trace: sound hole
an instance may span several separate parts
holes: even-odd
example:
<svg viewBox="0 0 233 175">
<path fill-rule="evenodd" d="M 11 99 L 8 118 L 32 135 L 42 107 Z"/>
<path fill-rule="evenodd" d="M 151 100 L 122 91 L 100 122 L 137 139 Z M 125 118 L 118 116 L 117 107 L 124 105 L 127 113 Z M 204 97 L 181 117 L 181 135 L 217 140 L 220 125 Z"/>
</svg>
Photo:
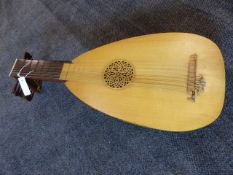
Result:
<svg viewBox="0 0 233 175">
<path fill-rule="evenodd" d="M 106 69 L 104 73 L 104 79 L 107 85 L 111 87 L 112 88 L 121 88 L 127 85 L 133 80 L 134 74 L 134 69 L 132 65 L 126 61 L 122 60 L 118 60 L 110 64 Z"/>
</svg>

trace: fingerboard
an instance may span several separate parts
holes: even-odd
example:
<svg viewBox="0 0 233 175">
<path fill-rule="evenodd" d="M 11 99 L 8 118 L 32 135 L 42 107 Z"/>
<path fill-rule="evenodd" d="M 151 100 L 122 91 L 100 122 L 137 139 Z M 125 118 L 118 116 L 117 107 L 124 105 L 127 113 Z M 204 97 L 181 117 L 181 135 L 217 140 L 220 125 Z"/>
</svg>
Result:
<svg viewBox="0 0 233 175">
<path fill-rule="evenodd" d="M 32 60 L 20 59 L 16 59 L 16 60 L 9 75 L 11 77 L 17 78 L 18 77 L 17 75 L 20 71 L 20 76 L 25 76 L 28 74 L 27 78 L 32 79 L 54 81 L 59 81 L 60 76 L 63 66 L 65 62 L 61 61 L 56 61 L 36 60 Z M 31 72 L 31 73 L 28 72 L 32 71 Z"/>
</svg>

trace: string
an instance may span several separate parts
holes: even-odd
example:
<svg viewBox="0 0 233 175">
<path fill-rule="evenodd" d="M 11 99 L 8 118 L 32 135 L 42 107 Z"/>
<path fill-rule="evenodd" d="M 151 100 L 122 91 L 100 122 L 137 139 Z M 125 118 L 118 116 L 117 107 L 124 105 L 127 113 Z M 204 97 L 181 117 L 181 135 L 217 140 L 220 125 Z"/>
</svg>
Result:
<svg viewBox="0 0 233 175">
<path fill-rule="evenodd" d="M 33 70 L 29 72 L 25 75 L 25 78 L 33 72 Z"/>
<path fill-rule="evenodd" d="M 145 81 L 143 80 L 148 80 L 164 82 L 187 82 L 187 79 L 188 78 L 177 78 L 173 76 L 167 76 L 166 78 L 162 78 L 161 77 L 164 77 L 162 76 L 158 76 L 156 77 L 160 77 L 160 78 L 159 78 L 148 78 L 152 76 L 146 77 L 145 75 L 142 79 L 140 76 L 136 75 L 135 79 L 141 81 L 141 80 Z M 60 72 L 59 74 L 51 74 L 47 72 L 43 74 L 41 73 L 34 72 L 36 73 L 34 73 L 30 72 L 32 73 L 31 76 L 32 77 L 43 76 L 52 77 L 56 77 L 60 76 Z M 195 82 L 194 80 L 198 79 L 199 78 L 198 76 L 196 77 L 190 78 L 188 81 L 189 82 Z M 80 74 L 77 74 L 77 78 L 78 76 Z M 88 77 L 88 76 L 89 75 L 85 76 Z M 99 75 L 101 75 L 100 73 Z"/>
<path fill-rule="evenodd" d="M 153 77 L 151 78 L 157 77 L 161 78 L 162 77 L 165 79 L 183 79 L 183 80 L 187 78 L 187 75 L 172 76 L 170 75 L 163 75 L 159 74 L 155 75 L 143 75 L 137 74 L 135 75 L 139 78 L 148 78 Z M 46 69 L 49 71 L 42 72 L 44 71 L 37 72 L 37 71 L 34 73 L 39 75 L 44 73 L 45 74 L 49 74 L 54 75 L 52 74 L 59 75 L 60 75 L 61 72 L 57 72 L 61 70 L 60 68 L 53 70 L 52 72 L 51 69 Z M 69 71 L 63 71 L 63 73 L 69 72 L 71 74 L 75 74 L 79 75 L 83 74 L 83 72 Z M 98 76 L 102 74 L 99 73 L 85 73 L 86 76 L 94 76 L 98 75 Z M 189 78 L 196 78 L 196 76 L 189 76 Z M 15 70 L 13 70 L 13 72 L 18 72 Z M 193 73 L 195 73 L 194 71 Z"/>
<path fill-rule="evenodd" d="M 47 65 L 47 66 L 40 68 L 41 72 L 42 70 L 47 72 L 48 73 L 53 74 L 53 73 L 57 74 L 61 72 L 56 72 L 61 69 L 60 65 L 59 67 L 55 66 L 51 66 Z M 68 71 L 70 73 L 79 73 L 77 74 L 85 73 L 85 71 L 74 70 L 75 71 Z M 86 71 L 89 75 L 92 75 L 99 74 L 98 72 L 88 71 L 88 72 Z M 179 75 L 180 77 L 184 76 L 182 77 L 187 77 L 186 73 L 185 75 Z M 153 72 L 158 72 L 158 70 L 154 69 L 153 68 Z M 14 72 L 16 68 L 17 70 L 17 66 L 15 69 L 13 69 Z M 63 72 L 65 71 L 62 72 L 66 73 L 67 71 Z M 193 72 L 188 72 L 191 73 L 195 73 Z M 161 76 L 163 75 L 159 75 L 157 76 Z M 146 71 L 149 72 L 151 71 Z"/>
<path fill-rule="evenodd" d="M 191 77 L 188 78 L 192 80 L 187 80 L 187 73 L 186 75 L 172 76 L 165 75 L 161 75 L 157 74 L 159 75 L 136 75 L 134 81 L 130 83 L 135 84 L 141 84 L 143 85 L 148 84 L 157 85 L 162 86 L 160 85 L 167 86 L 186 87 L 187 89 L 187 85 L 194 85 L 194 81 L 196 86 L 199 83 L 195 81 L 197 77 L 193 77 L 193 82 Z M 31 78 L 35 77 L 36 79 L 38 76 L 42 78 L 46 77 L 51 78 L 57 78 L 59 79 L 62 69 L 63 63 L 61 64 L 52 65 L 46 64 L 41 65 L 44 66 L 39 69 L 40 72 L 35 72 L 31 71 L 26 74 L 25 76 L 29 76 Z M 74 70 L 75 71 L 63 71 L 63 73 L 66 73 L 77 74 L 77 78 L 80 74 L 84 74 L 87 76 L 85 77 L 92 76 L 101 76 L 100 72 L 96 72 L 90 71 L 85 73 L 85 71 L 82 72 Z M 16 74 L 19 75 L 23 72 L 21 71 L 31 63 L 27 62 L 20 70 L 20 71 Z M 90 82 L 89 80 L 85 80 L 77 79 L 77 81 Z M 14 73 L 17 69 L 17 68 L 16 66 L 13 71 Z M 196 73 L 191 71 L 190 71 L 189 74 Z M 158 72 L 158 68 L 157 70 L 153 70 L 153 71 Z M 92 81 L 93 83 L 97 81 Z M 173 70 L 177 70 L 179 69 L 175 69 Z M 163 69 L 165 68 L 160 68 Z M 168 69 L 171 70 L 173 69 Z M 155 78 L 158 77 L 160 78 Z"/>
<path fill-rule="evenodd" d="M 58 73 L 57 71 L 63 69 L 60 67 L 49 67 L 45 68 L 40 68 L 40 71 L 44 70 L 45 71 L 48 73 Z M 88 71 L 84 71 L 74 70 L 72 71 L 68 71 L 69 73 L 76 73 L 80 74 L 85 73 L 91 75 L 93 75 L 100 74 L 99 70 L 98 72 Z M 186 77 L 188 75 L 186 74 L 178 74 L 178 76 L 182 77 Z M 190 75 L 192 73 L 195 73 L 195 71 L 189 71 Z M 13 68 L 13 72 L 18 70 L 17 69 L 16 67 L 14 70 Z M 153 70 L 153 74 L 154 73 L 159 71 Z M 167 76 L 164 74 L 162 75 L 156 75 L 159 76 Z M 157 76 L 155 75 L 148 75 L 146 76 Z M 146 75 L 146 74 L 142 75 L 140 76 L 142 76 Z M 67 71 L 63 71 L 63 72 L 67 72 Z M 182 72 L 184 71 L 180 72 L 180 73 L 184 73 Z M 139 72 L 138 70 L 137 72 Z M 58 72 L 60 73 L 62 72 Z"/>
<path fill-rule="evenodd" d="M 140 80 L 148 80 L 165 81 L 170 81 L 168 82 L 172 81 L 179 82 L 177 81 L 183 82 L 187 81 L 187 76 L 186 74 L 185 78 L 175 77 L 177 76 L 172 76 L 156 75 L 151 75 L 147 76 L 143 75 L 142 76 L 138 75 L 136 75 L 135 79 Z M 60 72 L 58 73 L 52 74 L 51 72 L 47 72 L 43 73 L 37 72 L 33 73 L 31 72 L 32 73 L 31 75 L 32 77 L 41 76 L 48 76 L 55 77 L 60 76 Z M 198 79 L 200 77 L 198 76 L 196 77 L 189 77 L 189 81 L 192 82 L 192 80 Z M 86 77 L 90 76 L 90 74 L 88 74 L 84 77 Z M 160 77 L 158 78 L 149 78 L 151 77 Z M 80 74 L 77 74 L 77 78 L 79 75 Z M 101 76 L 101 74 L 98 75 Z M 166 78 L 163 78 L 164 77 Z"/>
<path fill-rule="evenodd" d="M 22 66 L 18 64 L 17 67 L 16 65 L 12 71 L 12 73 L 14 73 L 19 77 L 24 74 L 26 73 L 23 73 L 23 70 L 27 71 L 26 75 L 24 75 L 25 77 L 30 76 L 28 77 L 33 77 L 37 78 L 44 77 L 58 78 L 61 72 L 63 64 L 62 62 L 52 62 L 53 63 L 52 66 L 49 64 L 47 64 L 51 62 L 48 62 L 46 64 L 42 64 L 42 66 L 40 68 L 39 72 L 34 72 L 33 70 L 28 72 L 25 68 L 30 64 L 32 63 L 32 60 L 25 60 L 27 63 Z M 39 62 L 38 60 L 33 60 L 36 61 L 37 61 L 36 67 Z M 21 67 L 19 71 L 16 71 L 20 68 L 18 67 Z M 32 73 L 33 72 L 35 73 Z"/>
<path fill-rule="evenodd" d="M 28 62 L 23 66 L 22 67 L 17 74 L 18 77 L 21 77 L 21 75 L 20 75 L 23 69 L 29 65 L 31 63 L 29 62 Z"/>
</svg>

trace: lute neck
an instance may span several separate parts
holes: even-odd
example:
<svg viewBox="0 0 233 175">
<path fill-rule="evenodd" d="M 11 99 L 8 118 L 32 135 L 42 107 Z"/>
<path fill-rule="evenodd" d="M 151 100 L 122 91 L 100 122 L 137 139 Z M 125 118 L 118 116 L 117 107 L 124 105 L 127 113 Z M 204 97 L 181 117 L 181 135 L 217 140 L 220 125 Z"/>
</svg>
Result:
<svg viewBox="0 0 233 175">
<path fill-rule="evenodd" d="M 9 75 L 11 77 L 17 78 L 19 76 L 17 75 L 20 71 L 20 76 L 26 76 L 27 74 L 27 78 L 32 79 L 38 80 L 57 81 L 64 81 L 60 79 L 60 77 L 64 64 L 68 62 L 62 61 L 57 61 L 37 60 L 32 60 L 20 59 L 16 59 L 16 60 Z"/>
</svg>

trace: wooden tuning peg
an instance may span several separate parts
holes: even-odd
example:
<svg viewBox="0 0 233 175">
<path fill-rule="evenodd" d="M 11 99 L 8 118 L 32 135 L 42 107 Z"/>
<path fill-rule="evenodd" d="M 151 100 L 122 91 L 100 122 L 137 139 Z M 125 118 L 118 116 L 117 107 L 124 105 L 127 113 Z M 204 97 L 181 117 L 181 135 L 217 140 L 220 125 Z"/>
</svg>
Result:
<svg viewBox="0 0 233 175">
<path fill-rule="evenodd" d="M 31 101 L 34 95 L 34 93 L 39 93 L 41 91 L 42 85 L 42 81 L 40 80 L 35 80 L 30 78 L 26 78 L 26 81 L 31 92 L 31 95 L 27 96 L 25 96 L 23 92 L 19 83 L 18 79 L 17 79 L 15 84 L 12 90 L 12 93 L 16 96 L 18 96 L 28 101 Z M 24 57 L 24 59 L 29 60 L 33 60 L 31 54 L 27 52 L 25 52 Z"/>
</svg>

